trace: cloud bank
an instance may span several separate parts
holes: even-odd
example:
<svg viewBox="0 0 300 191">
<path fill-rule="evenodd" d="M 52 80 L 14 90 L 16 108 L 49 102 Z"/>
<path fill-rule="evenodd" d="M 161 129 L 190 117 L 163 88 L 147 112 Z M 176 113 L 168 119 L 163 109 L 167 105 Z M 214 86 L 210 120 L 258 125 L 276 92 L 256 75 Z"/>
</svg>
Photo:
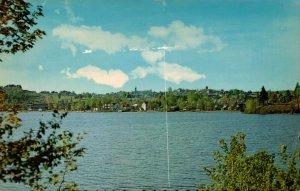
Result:
<svg viewBox="0 0 300 191">
<path fill-rule="evenodd" d="M 139 66 L 130 73 L 132 79 L 144 78 L 150 74 L 156 75 L 168 81 L 178 84 L 184 81 L 192 83 L 197 80 L 205 78 L 205 74 L 201 74 L 186 66 L 175 63 L 163 63 L 164 51 L 156 49 L 163 44 L 174 48 L 165 51 L 173 51 L 192 50 L 199 53 L 208 52 L 215 52 L 220 51 L 226 46 L 218 36 L 209 34 L 205 34 L 202 27 L 191 25 L 187 25 L 181 21 L 177 20 L 172 22 L 166 26 L 151 26 L 144 37 L 134 35 L 130 36 L 117 32 L 113 32 L 105 30 L 100 26 L 76 26 L 68 24 L 61 25 L 53 29 L 52 34 L 62 41 L 62 48 L 71 50 L 74 57 L 77 52 L 77 46 L 86 50 L 81 53 L 86 54 L 98 51 L 102 51 L 108 54 L 114 54 L 118 52 L 126 50 L 135 51 L 139 51 L 141 56 L 146 63 L 151 65 L 143 66 Z M 89 65 L 80 69 L 73 73 L 67 68 L 62 72 L 69 78 L 85 78 L 90 79 L 97 83 L 111 86 L 115 88 L 121 88 L 129 79 L 128 75 L 120 70 L 104 70 L 94 66 Z"/>
<path fill-rule="evenodd" d="M 203 28 L 191 25 L 187 26 L 181 21 L 178 20 L 171 23 L 166 27 L 162 26 L 151 26 L 146 36 L 142 37 L 136 35 L 128 36 L 118 32 L 114 33 L 114 32 L 104 30 L 101 26 L 76 26 L 67 24 L 61 25 L 53 29 L 52 34 L 62 40 L 63 44 L 67 44 L 74 54 L 75 45 L 85 46 L 84 47 L 93 51 L 98 50 L 106 52 L 108 54 L 113 54 L 126 49 L 136 50 L 141 49 L 146 49 L 150 50 L 156 46 L 166 45 L 174 47 L 173 50 L 182 50 L 195 49 L 199 52 L 213 52 L 222 50 L 225 46 L 225 45 L 218 36 L 205 34 Z M 64 45 L 63 48 L 68 47 Z"/>
</svg>

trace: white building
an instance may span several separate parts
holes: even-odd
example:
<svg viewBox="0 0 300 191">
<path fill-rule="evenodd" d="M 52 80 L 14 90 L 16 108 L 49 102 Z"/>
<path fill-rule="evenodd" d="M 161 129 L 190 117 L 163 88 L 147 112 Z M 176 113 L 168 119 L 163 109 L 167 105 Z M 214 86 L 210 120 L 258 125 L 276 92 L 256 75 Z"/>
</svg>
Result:
<svg viewBox="0 0 300 191">
<path fill-rule="evenodd" d="M 141 106 L 141 108 L 145 111 L 147 111 L 147 103 L 143 102 Z"/>
</svg>

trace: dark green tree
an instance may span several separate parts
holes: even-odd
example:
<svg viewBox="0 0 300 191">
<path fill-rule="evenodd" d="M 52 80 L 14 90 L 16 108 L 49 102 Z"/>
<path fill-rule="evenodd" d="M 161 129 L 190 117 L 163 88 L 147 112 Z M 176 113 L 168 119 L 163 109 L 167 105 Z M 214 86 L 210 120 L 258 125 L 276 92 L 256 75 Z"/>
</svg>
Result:
<svg viewBox="0 0 300 191">
<path fill-rule="evenodd" d="M 5 94 L 2 86 L 0 86 L 0 111 L 4 111 L 5 109 L 5 103 L 4 105 L 5 98 Z"/>
<path fill-rule="evenodd" d="M 300 87 L 298 82 L 297 82 L 294 92 L 294 94 L 296 102 L 295 106 L 299 112 L 300 108 Z"/>
<path fill-rule="evenodd" d="M 265 105 L 267 103 L 268 99 L 268 92 L 266 91 L 264 86 L 262 86 L 259 96 L 259 103 L 263 105 Z"/>
<path fill-rule="evenodd" d="M 43 15 L 41 6 L 37 6 L 35 11 L 32 9 L 32 5 L 28 2 L 23 0 L 1 0 L 0 3 L 0 54 L 4 53 L 7 54 L 14 54 L 18 52 L 24 52 L 32 48 L 37 40 L 43 37 L 46 33 L 42 30 L 33 27 L 37 24 L 37 19 Z M 2 61 L 0 58 L 0 62 Z"/>
<path fill-rule="evenodd" d="M 297 83 L 294 90 L 294 94 L 296 99 L 299 99 L 300 97 L 300 86 L 298 82 Z"/>
<path fill-rule="evenodd" d="M 291 101 L 292 100 L 292 96 L 290 91 L 288 90 L 286 90 L 284 94 L 284 102 L 287 103 Z"/>
</svg>

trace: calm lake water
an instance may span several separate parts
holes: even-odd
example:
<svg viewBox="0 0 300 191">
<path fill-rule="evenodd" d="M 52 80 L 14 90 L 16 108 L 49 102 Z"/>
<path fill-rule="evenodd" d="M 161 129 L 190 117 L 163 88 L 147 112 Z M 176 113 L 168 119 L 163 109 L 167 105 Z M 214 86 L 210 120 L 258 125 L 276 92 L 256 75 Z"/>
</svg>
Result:
<svg viewBox="0 0 300 191">
<path fill-rule="evenodd" d="M 64 128 L 71 129 L 75 132 L 87 132 L 82 143 L 87 150 L 84 158 L 80 159 L 78 171 L 70 177 L 79 184 L 80 189 L 93 190 L 100 190 L 125 189 L 129 190 L 156 189 L 160 190 L 168 188 L 167 168 L 166 135 L 165 113 L 77 113 L 69 113 L 63 124 Z M 263 149 L 273 152 L 278 151 L 280 144 L 287 144 L 291 148 L 295 148 L 299 142 L 297 138 L 300 130 L 300 115 L 250 115 L 238 113 L 220 112 L 195 113 L 191 112 L 177 113 L 168 113 L 170 168 L 170 177 L 171 189 L 195 189 L 198 183 L 205 183 L 209 181 L 203 170 L 204 167 L 213 164 L 213 152 L 219 148 L 218 142 L 222 138 L 228 139 L 237 132 L 241 131 L 245 133 L 249 153 Z M 38 126 L 38 121 L 47 119 L 51 113 L 29 112 L 31 113 L 21 113 L 20 116 L 23 120 L 24 129 Z M 1 183 L 0 190 L 24 190 L 20 185 L 8 185 Z"/>
</svg>

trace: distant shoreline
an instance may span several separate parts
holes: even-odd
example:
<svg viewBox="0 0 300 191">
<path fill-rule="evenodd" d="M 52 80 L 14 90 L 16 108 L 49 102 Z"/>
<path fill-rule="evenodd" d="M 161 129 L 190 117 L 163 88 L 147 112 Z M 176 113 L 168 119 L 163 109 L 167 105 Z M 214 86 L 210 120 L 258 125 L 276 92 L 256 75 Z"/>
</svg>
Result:
<svg viewBox="0 0 300 191">
<path fill-rule="evenodd" d="M 295 113 L 287 112 L 280 112 L 274 113 L 276 112 L 264 113 L 248 113 L 239 111 L 229 110 L 216 110 L 212 111 L 168 111 L 168 113 L 232 113 L 251 114 L 257 114 L 261 115 L 276 114 L 290 114 L 288 115 L 300 114 L 299 112 L 293 112 Z M 150 111 L 152 110 L 146 111 L 106 111 L 80 111 L 74 110 L 70 111 L 62 110 L 58 110 L 58 112 L 63 113 L 61 112 L 76 113 L 165 113 L 165 111 Z M 22 110 L 17 112 L 20 113 L 38 113 L 47 112 L 51 113 L 54 111 L 52 110 L 34 111 Z M 4 112 L 10 112 L 8 111 L 1 111 Z"/>
</svg>

